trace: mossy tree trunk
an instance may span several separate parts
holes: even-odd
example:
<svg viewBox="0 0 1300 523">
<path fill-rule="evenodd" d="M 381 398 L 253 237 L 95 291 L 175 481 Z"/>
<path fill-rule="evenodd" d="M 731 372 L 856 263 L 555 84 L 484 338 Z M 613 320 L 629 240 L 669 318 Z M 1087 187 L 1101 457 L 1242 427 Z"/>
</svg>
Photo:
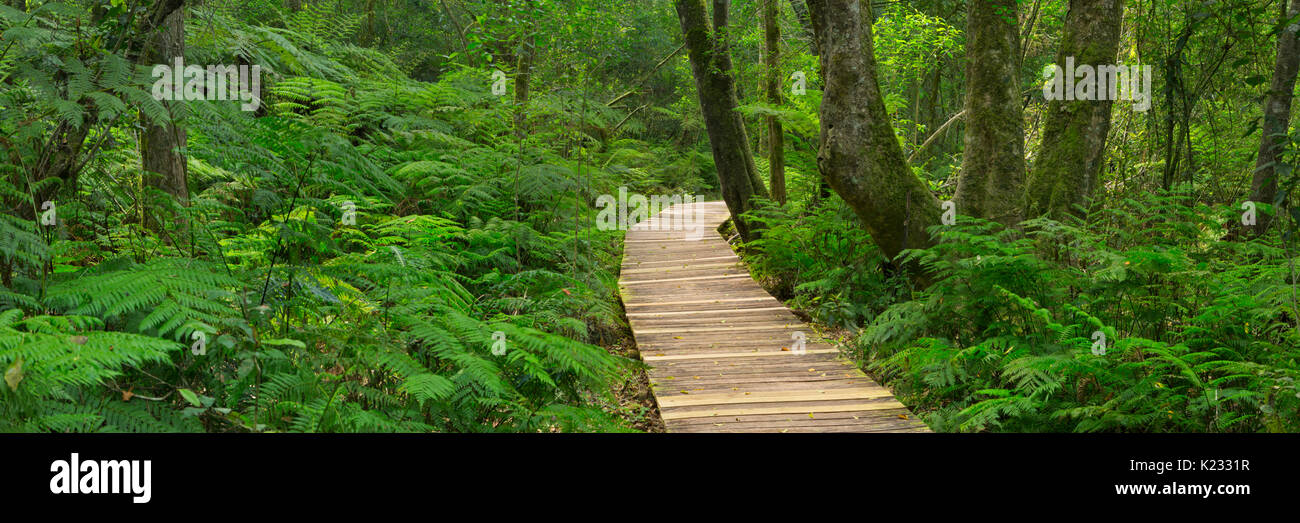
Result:
<svg viewBox="0 0 1300 523">
<path fill-rule="evenodd" d="M 819 168 L 834 190 L 849 204 L 884 254 L 892 259 L 905 249 L 920 248 L 930 244 L 927 228 L 940 222 L 940 204 L 927 185 L 911 171 L 892 127 L 878 83 L 872 36 L 872 17 L 869 0 L 810 0 L 808 4 L 821 47 L 821 66 L 825 88 L 821 110 L 822 147 L 818 158 Z"/>
<path fill-rule="evenodd" d="M 183 205 L 187 205 L 189 200 L 186 159 L 180 151 L 187 145 L 187 133 L 181 122 L 185 113 L 185 101 L 176 101 L 165 102 L 173 121 L 162 124 L 147 123 L 141 137 L 142 166 L 149 179 L 148 184 L 165 192 Z M 160 26 L 146 44 L 141 56 L 143 64 L 173 64 L 176 58 L 184 58 L 184 22 L 185 10 L 183 3 L 165 15 Z"/>
<path fill-rule="evenodd" d="M 764 60 L 766 71 L 765 87 L 768 103 L 778 107 L 782 102 L 781 85 L 782 76 L 780 64 L 780 41 L 781 35 L 779 23 L 780 7 L 780 0 L 764 0 L 765 6 L 763 11 L 765 34 Z M 784 160 L 784 130 L 778 118 L 773 115 L 767 117 L 768 133 L 768 151 L 770 186 L 772 198 L 780 204 L 785 204 L 787 199 Z"/>
<path fill-rule="evenodd" d="M 1271 205 L 1275 203 L 1278 192 L 1278 183 L 1276 165 L 1286 144 L 1294 91 L 1300 66 L 1300 22 L 1291 22 L 1279 34 L 1275 68 L 1269 93 L 1264 99 L 1262 135 L 1251 190 L 1251 200 Z M 1300 0 L 1291 0 L 1283 12 L 1283 23 L 1300 15 Z M 1259 219 L 1255 228 L 1255 234 L 1264 234 L 1273 220 Z"/>
<path fill-rule="evenodd" d="M 1051 216 L 1059 218 L 1085 204 L 1096 189 L 1111 123 L 1112 100 L 1103 95 L 1099 100 L 1054 100 L 1049 102 L 1040 147 L 1032 168 L 1026 193 L 1026 217 Z M 1064 68 L 1068 59 L 1072 57 L 1076 68 L 1083 66 L 1114 65 L 1118 48 L 1123 8 L 1123 0 L 1070 0 L 1057 65 Z"/>
<path fill-rule="evenodd" d="M 749 148 L 749 141 L 743 115 L 738 111 L 739 99 L 743 97 L 739 90 L 741 86 L 735 82 L 735 70 L 731 55 L 731 41 L 729 25 L 730 0 L 713 0 L 713 30 L 717 51 L 714 56 L 720 72 L 730 85 L 728 103 L 736 134 L 742 138 L 746 171 L 755 195 L 765 198 L 769 197 L 769 193 L 760 176 Z"/>
<path fill-rule="evenodd" d="M 712 30 L 702 0 L 674 0 L 688 50 L 700 102 L 721 189 L 738 233 L 747 241 L 753 238 L 754 228 L 740 215 L 753 208 L 753 197 L 767 197 L 766 189 L 759 176 L 749 147 L 750 143 L 740 114 L 736 109 L 738 105 L 726 32 L 728 0 L 715 0 Z"/>
<path fill-rule="evenodd" d="M 970 0 L 967 21 L 966 112 L 965 141 L 961 175 L 955 198 L 958 213 L 999 222 L 1008 226 L 1018 224 L 1022 219 L 1020 197 L 1024 190 L 1025 169 L 1024 154 L 1023 107 L 1019 91 L 1019 42 L 1018 17 L 1015 0 Z"/>
<path fill-rule="evenodd" d="M 792 9 L 804 30 L 805 36 L 809 42 L 809 53 L 814 56 L 820 56 L 820 46 L 814 29 L 811 20 L 807 4 L 805 0 L 788 0 Z"/>
<path fill-rule="evenodd" d="M 527 32 L 522 39 L 517 60 L 517 69 L 515 81 L 515 109 L 514 120 L 516 137 L 521 140 L 527 136 L 527 116 L 526 111 L 531 95 L 531 82 L 536 52 L 536 29 L 530 17 L 524 28 Z M 527 2 L 531 17 L 532 2 Z"/>
</svg>

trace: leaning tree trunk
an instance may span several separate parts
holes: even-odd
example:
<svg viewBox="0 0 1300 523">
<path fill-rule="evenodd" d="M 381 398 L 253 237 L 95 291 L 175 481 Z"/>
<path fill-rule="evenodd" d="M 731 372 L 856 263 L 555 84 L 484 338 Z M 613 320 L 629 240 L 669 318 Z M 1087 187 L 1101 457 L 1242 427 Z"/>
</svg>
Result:
<svg viewBox="0 0 1300 523">
<path fill-rule="evenodd" d="M 924 182 L 911 171 L 892 127 L 878 83 L 872 38 L 872 18 L 869 0 L 809 0 L 809 7 L 821 46 L 821 65 L 825 88 L 821 110 L 822 147 L 818 158 L 819 168 L 834 189 L 852 208 L 883 253 L 892 259 L 905 249 L 921 248 L 931 244 L 927 228 L 940 223 L 940 204 Z"/>
<path fill-rule="evenodd" d="M 527 118 L 526 109 L 531 97 L 531 81 L 536 49 L 536 40 L 530 23 L 530 34 L 525 37 L 521 47 L 517 63 L 517 71 L 515 89 L 515 99 L 516 111 L 514 117 L 515 131 L 517 139 L 523 139 L 527 134 L 526 130 Z"/>
<path fill-rule="evenodd" d="M 965 141 L 961 175 L 956 192 L 955 201 L 958 213 L 999 222 L 1009 226 L 1019 223 L 1022 217 L 1020 197 L 1023 193 L 1025 173 L 1024 151 L 1023 108 L 1019 94 L 1019 36 L 1016 0 L 970 0 L 967 19 L 966 114 Z"/>
<path fill-rule="evenodd" d="M 820 46 L 810 18 L 807 3 L 803 0 L 789 0 L 792 9 L 804 30 L 805 35 L 809 42 L 810 47 L 809 51 L 812 56 L 820 56 Z"/>
<path fill-rule="evenodd" d="M 149 185 L 167 193 L 183 205 L 187 205 L 189 197 L 186 160 L 179 150 L 186 146 L 187 138 L 186 130 L 175 122 L 182 119 L 186 102 L 178 100 L 166 103 L 172 118 L 171 122 L 160 123 L 148 122 L 141 136 L 142 167 L 150 178 Z M 141 57 L 144 64 L 173 64 L 176 58 L 184 57 L 184 10 L 183 5 L 166 15 L 161 26 L 148 42 Z"/>
<path fill-rule="evenodd" d="M 1098 100 L 1053 100 L 1048 104 L 1041 144 L 1026 189 L 1026 217 L 1032 218 L 1044 215 L 1060 218 L 1086 203 L 1096 189 L 1111 121 L 1112 100 L 1107 95 Z M 1058 55 L 1057 66 L 1064 67 L 1068 58 L 1073 57 L 1076 68 L 1082 65 L 1113 65 L 1117 55 L 1124 0 L 1071 0 L 1066 18 L 1064 35 Z"/>
<path fill-rule="evenodd" d="M 744 157 L 747 163 L 746 171 L 755 195 L 767 198 L 769 195 L 748 148 L 749 142 L 748 137 L 742 114 L 735 108 L 739 106 L 738 86 L 734 80 L 734 68 L 731 56 L 731 40 L 728 22 L 731 0 L 713 0 L 713 29 L 717 50 L 715 57 L 718 68 L 731 85 L 729 103 L 732 108 L 731 112 L 733 124 L 739 134 L 744 140 L 746 150 Z"/>
<path fill-rule="evenodd" d="M 763 13 L 765 32 L 765 58 L 767 102 L 777 107 L 782 103 L 781 84 L 782 77 L 780 65 L 780 40 L 781 34 L 779 25 L 780 5 L 779 0 L 764 0 L 765 4 Z M 784 159 L 784 132 L 778 117 L 770 114 L 767 118 L 769 136 L 768 143 L 768 153 L 771 197 L 778 203 L 784 205 L 787 200 Z"/>
<path fill-rule="evenodd" d="M 1294 89 L 1300 69 L 1300 42 L 1297 38 L 1300 25 L 1291 23 L 1280 33 L 1274 73 L 1270 89 L 1263 107 L 1264 116 L 1263 133 L 1251 190 L 1251 200 L 1271 205 L 1276 202 L 1278 190 L 1278 183 L 1276 165 L 1286 143 Z M 1300 15 L 1300 0 L 1291 0 L 1288 8 L 1284 9 L 1283 22 Z M 1258 220 L 1254 232 L 1262 236 L 1273 220 Z"/>
<path fill-rule="evenodd" d="M 754 232 L 753 227 L 742 217 L 742 213 L 752 209 L 754 196 L 766 196 L 766 192 L 757 174 L 743 122 L 736 109 L 738 105 L 725 35 L 716 37 L 710 27 L 702 0 L 674 0 L 688 50 L 703 115 L 723 197 L 727 204 L 738 232 L 747 242 Z M 721 25 L 719 31 L 725 32 L 727 0 L 715 0 L 715 24 Z"/>
</svg>

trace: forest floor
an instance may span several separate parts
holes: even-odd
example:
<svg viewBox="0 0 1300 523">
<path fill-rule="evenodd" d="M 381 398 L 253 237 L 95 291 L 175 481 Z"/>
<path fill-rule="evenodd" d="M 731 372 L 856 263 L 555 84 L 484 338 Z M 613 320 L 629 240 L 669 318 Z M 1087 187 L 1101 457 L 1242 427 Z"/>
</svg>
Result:
<svg viewBox="0 0 1300 523">
<path fill-rule="evenodd" d="M 630 331 L 625 329 L 621 338 L 617 343 L 605 348 L 612 354 L 638 363 L 623 374 L 622 380 L 613 391 L 617 404 L 605 406 L 607 411 L 611 411 L 631 427 L 642 432 L 655 433 L 665 433 L 665 426 L 651 390 L 649 378 L 645 367 L 641 362 L 640 354 Z"/>
</svg>

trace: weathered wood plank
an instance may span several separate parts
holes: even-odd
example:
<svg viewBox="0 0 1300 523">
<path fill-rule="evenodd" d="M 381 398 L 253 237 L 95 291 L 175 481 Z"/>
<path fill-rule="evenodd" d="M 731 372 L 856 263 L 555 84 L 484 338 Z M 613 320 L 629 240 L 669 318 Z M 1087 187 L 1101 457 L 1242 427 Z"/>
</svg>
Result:
<svg viewBox="0 0 1300 523">
<path fill-rule="evenodd" d="M 703 237 L 661 227 L 681 224 L 675 218 L 691 210 L 677 205 L 626 233 L 620 288 L 627 314 L 667 429 L 674 432 L 923 432 L 929 429 L 892 396 L 889 390 L 874 382 L 755 282 L 742 262 L 715 230 L 729 215 L 722 201 L 697 204 Z"/>
</svg>

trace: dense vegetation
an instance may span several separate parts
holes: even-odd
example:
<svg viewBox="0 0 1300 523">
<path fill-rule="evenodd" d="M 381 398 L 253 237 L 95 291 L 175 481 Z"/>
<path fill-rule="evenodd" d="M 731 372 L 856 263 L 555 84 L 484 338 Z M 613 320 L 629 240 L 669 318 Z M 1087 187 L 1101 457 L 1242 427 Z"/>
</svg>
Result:
<svg viewBox="0 0 1300 523">
<path fill-rule="evenodd" d="M 1297 138 L 1288 126 L 1295 71 L 1281 67 L 1300 0 L 1222 0 L 1196 3 L 1128 0 L 1113 23 L 1119 62 L 1156 64 L 1149 112 L 1126 102 L 1107 104 L 1095 160 L 1040 162 L 1082 149 L 1064 110 L 1043 97 L 1041 72 L 1076 41 L 1070 13 L 1096 0 L 841 2 L 870 12 L 866 36 L 874 45 L 864 112 L 900 151 L 876 147 L 852 158 L 863 163 L 873 194 L 858 195 L 828 133 L 856 99 L 841 80 L 843 21 L 826 2 L 795 0 L 463 0 L 363 2 L 352 0 L 74 0 L 60 3 L 16 0 L 0 6 L 0 364 L 0 431 L 464 432 L 615 431 L 652 428 L 653 405 L 635 401 L 639 365 L 630 354 L 617 286 L 622 233 L 596 226 L 600 195 L 692 193 L 729 201 L 737 244 L 756 276 L 792 306 L 808 312 L 936 431 L 1300 431 L 1300 292 L 1295 264 Z M 187 64 L 260 66 L 262 100 L 251 112 L 236 101 L 165 101 L 154 97 L 152 69 L 181 55 Z M 1085 163 L 1096 165 L 1096 185 L 1065 198 L 1043 187 L 1061 187 Z M 967 20 L 982 9 L 1014 24 L 978 30 L 1011 38 L 973 37 Z M 956 199 L 961 217 L 943 226 L 937 202 Z M 1285 86 L 1287 121 L 1266 112 Z M 1259 226 L 1241 226 L 1246 201 L 1257 202 Z M 904 212 L 874 221 L 863 202 Z M 1008 56 L 989 41 L 1012 46 L 1011 58 L 993 63 L 969 56 Z M 1015 95 L 984 103 L 989 88 Z"/>
</svg>

